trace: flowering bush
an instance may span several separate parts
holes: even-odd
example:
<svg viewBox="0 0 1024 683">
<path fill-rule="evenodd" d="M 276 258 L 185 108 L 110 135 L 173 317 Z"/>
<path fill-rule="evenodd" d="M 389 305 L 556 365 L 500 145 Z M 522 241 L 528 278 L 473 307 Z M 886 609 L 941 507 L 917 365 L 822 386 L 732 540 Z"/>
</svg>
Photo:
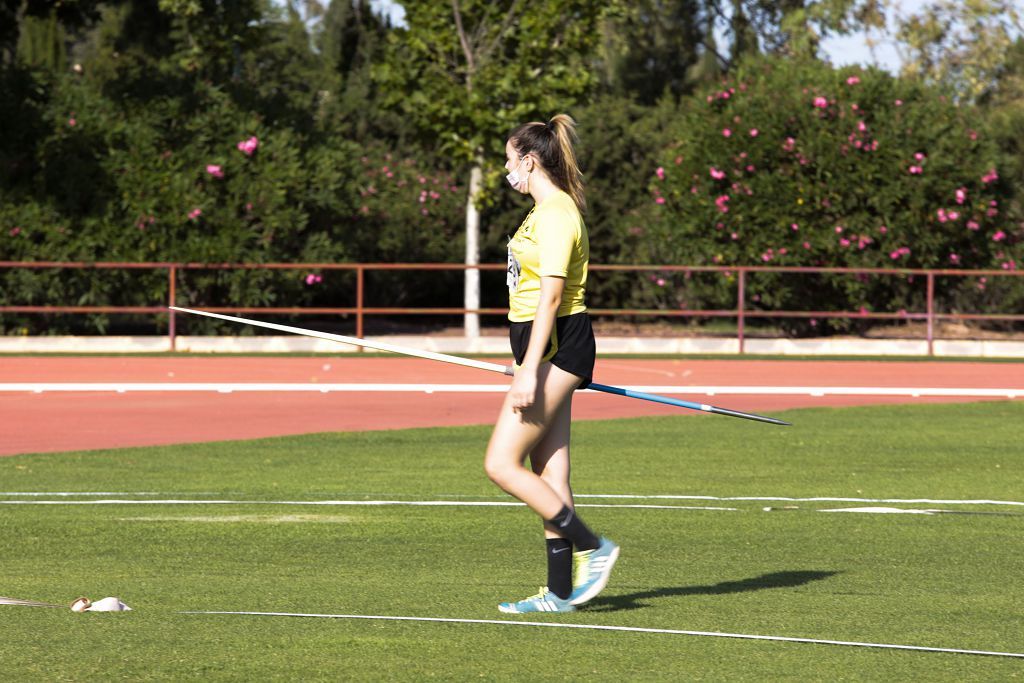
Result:
<svg viewBox="0 0 1024 683">
<path fill-rule="evenodd" d="M 732 78 L 682 104 L 674 141 L 650 170 L 649 196 L 639 230 L 624 236 L 638 261 L 687 264 L 1014 269 L 1021 266 L 1021 224 L 1004 212 L 994 144 L 971 123 L 968 112 L 914 82 L 896 79 L 878 70 L 834 69 L 819 62 L 761 61 L 740 67 Z M 923 307 L 923 282 L 905 277 L 812 276 L 753 274 L 748 281 L 748 305 L 783 309 L 889 311 Z M 705 308 L 732 307 L 735 286 L 725 277 L 648 283 L 640 296 L 646 304 L 673 308 L 699 300 Z M 971 280 L 945 304 L 967 305 L 979 291 Z M 805 322 L 790 325 L 796 331 L 811 329 Z"/>
<path fill-rule="evenodd" d="M 42 128 L 23 176 L 0 186 L 0 260 L 135 261 L 221 263 L 459 260 L 462 193 L 449 176 L 407 159 L 392 162 L 386 150 L 372 151 L 326 131 L 303 137 L 288 128 L 271 128 L 216 88 L 199 86 L 192 102 L 170 98 L 140 107 L 117 107 L 80 83 L 67 79 L 57 82 L 42 110 L 50 125 Z M 192 270 L 179 276 L 178 299 L 181 304 L 256 306 L 289 305 L 352 306 L 355 301 L 355 278 L 346 271 L 303 272 L 297 271 Z M 167 301 L 166 272 L 28 271 L 0 270 L 0 302 L 7 304 L 154 305 Z M 65 332 L 81 325 L 82 318 L 4 316 L 0 329 L 28 327 L 33 331 Z M 399 280 L 394 301 L 434 302 L 430 289 Z M 98 315 L 87 322 L 85 330 L 108 330 L 108 318 Z M 189 319 L 187 331 L 212 329 L 220 323 Z"/>
</svg>

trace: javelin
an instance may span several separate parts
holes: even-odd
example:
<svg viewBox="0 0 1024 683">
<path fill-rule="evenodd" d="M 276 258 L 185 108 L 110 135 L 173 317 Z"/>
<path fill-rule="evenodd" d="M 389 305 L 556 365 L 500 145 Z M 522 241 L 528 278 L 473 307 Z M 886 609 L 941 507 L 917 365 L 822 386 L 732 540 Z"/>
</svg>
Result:
<svg viewBox="0 0 1024 683">
<path fill-rule="evenodd" d="M 510 376 L 514 376 L 514 367 L 455 356 L 329 333 L 192 309 L 170 306 L 169 310 L 199 315 L 310 337 L 348 344 L 361 347 L 458 365 L 495 372 Z M 696 403 L 629 389 L 594 383 L 590 383 L 587 388 L 601 392 L 645 400 L 694 410 L 786 426 L 791 424 L 774 418 Z"/>
</svg>

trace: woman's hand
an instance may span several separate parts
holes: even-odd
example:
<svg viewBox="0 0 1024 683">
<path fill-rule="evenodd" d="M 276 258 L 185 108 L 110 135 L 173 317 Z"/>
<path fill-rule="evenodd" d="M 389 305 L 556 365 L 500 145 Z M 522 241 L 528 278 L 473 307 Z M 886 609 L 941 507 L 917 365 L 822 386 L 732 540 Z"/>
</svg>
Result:
<svg viewBox="0 0 1024 683">
<path fill-rule="evenodd" d="M 520 367 L 516 369 L 512 384 L 509 391 L 512 403 L 512 407 L 515 412 L 523 412 L 527 410 L 535 403 L 537 387 L 537 368 Z"/>
</svg>

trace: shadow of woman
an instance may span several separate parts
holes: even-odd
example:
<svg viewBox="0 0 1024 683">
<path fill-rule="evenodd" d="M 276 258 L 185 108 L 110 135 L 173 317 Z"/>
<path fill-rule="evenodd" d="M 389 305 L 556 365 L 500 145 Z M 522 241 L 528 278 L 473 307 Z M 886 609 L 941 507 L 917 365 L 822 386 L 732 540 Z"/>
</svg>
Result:
<svg viewBox="0 0 1024 683">
<path fill-rule="evenodd" d="M 718 595 L 781 588 L 791 588 L 826 579 L 840 573 L 836 571 L 824 571 L 804 570 L 796 571 L 773 572 L 756 577 L 734 581 L 727 581 L 712 585 L 663 588 L 621 595 L 615 595 L 596 598 L 585 606 L 587 611 L 598 612 L 637 609 L 646 606 L 642 601 L 654 598 L 695 595 Z"/>
</svg>

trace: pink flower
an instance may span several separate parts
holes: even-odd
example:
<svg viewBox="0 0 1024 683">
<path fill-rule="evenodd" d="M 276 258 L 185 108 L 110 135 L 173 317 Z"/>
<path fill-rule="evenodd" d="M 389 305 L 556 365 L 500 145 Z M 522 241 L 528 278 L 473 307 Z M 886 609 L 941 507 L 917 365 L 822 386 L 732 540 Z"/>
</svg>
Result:
<svg viewBox="0 0 1024 683">
<path fill-rule="evenodd" d="M 887 234 L 888 230 L 887 226 L 879 226 L 879 230 L 880 234 Z"/>
<path fill-rule="evenodd" d="M 997 216 L 999 212 L 998 209 L 993 208 L 989 208 L 986 212 L 986 216 L 991 218 Z"/>
<path fill-rule="evenodd" d="M 762 261 L 767 262 L 771 261 L 773 258 L 773 256 L 770 250 L 769 251 L 762 254 L 761 257 Z"/>
<path fill-rule="evenodd" d="M 730 195 L 722 195 L 716 198 L 715 203 L 718 208 L 721 212 L 726 213 L 729 211 L 728 203 L 730 200 Z"/>
<path fill-rule="evenodd" d="M 891 251 L 889 255 L 892 260 L 898 260 L 900 256 L 899 252 L 894 250 L 895 251 Z"/>
<path fill-rule="evenodd" d="M 305 282 L 307 286 L 309 286 L 320 283 L 322 281 L 322 277 L 316 274 L 310 273 L 305 278 Z"/>
<path fill-rule="evenodd" d="M 783 147 L 784 151 L 793 151 L 795 147 L 795 139 L 791 137 L 787 137 Z"/>
<path fill-rule="evenodd" d="M 840 245 L 844 247 L 848 247 L 851 243 L 849 239 L 843 238 L 842 237 L 839 241 Z"/>
<path fill-rule="evenodd" d="M 943 223 L 947 222 L 948 218 L 945 210 L 941 208 L 937 210 L 937 216 L 939 223 Z"/>
<path fill-rule="evenodd" d="M 759 131 L 757 128 L 754 128 L 750 129 L 749 134 L 752 137 L 756 137 L 759 135 Z"/>
<path fill-rule="evenodd" d="M 709 172 L 711 177 L 716 180 L 720 180 L 725 178 L 726 174 L 722 171 L 721 171 L 714 167 L 711 167 Z"/>
<path fill-rule="evenodd" d="M 817 108 L 821 108 L 822 109 L 827 108 L 828 104 L 828 100 L 823 97 L 819 96 L 814 98 L 813 102 L 813 106 Z"/>
<path fill-rule="evenodd" d="M 867 314 L 868 312 L 866 308 L 867 307 L 861 306 L 859 309 L 859 315 L 863 316 Z"/>
<path fill-rule="evenodd" d="M 258 147 L 259 145 L 259 141 L 257 137 L 253 136 L 248 139 L 237 143 L 236 147 L 241 151 L 248 156 L 252 156 Z"/>
<path fill-rule="evenodd" d="M 665 172 L 663 167 L 658 167 L 655 172 L 659 180 L 664 180 L 665 176 Z"/>
<path fill-rule="evenodd" d="M 738 233 L 734 232 L 732 232 L 730 236 L 733 241 L 736 241 L 740 238 L 739 237 Z"/>
<path fill-rule="evenodd" d="M 746 165 L 746 171 L 752 173 L 756 171 L 756 167 L 752 165 L 748 165 L 747 167 Z"/>
<path fill-rule="evenodd" d="M 797 223 L 792 223 L 790 226 L 792 231 L 799 231 L 799 227 Z"/>
<path fill-rule="evenodd" d="M 73 117 L 72 117 L 68 119 L 68 124 L 71 128 L 72 127 L 76 126 L 77 122 L 75 118 Z"/>
<path fill-rule="evenodd" d="M 949 260 L 951 264 L 956 265 L 960 264 L 960 259 L 959 255 L 955 253 L 951 253 L 949 256 Z"/>
<path fill-rule="evenodd" d="M 1014 261 L 1010 260 L 1001 264 L 1002 269 L 1007 270 L 1016 270 L 1016 265 Z"/>
<path fill-rule="evenodd" d="M 656 204 L 661 205 L 665 204 L 665 198 L 660 196 L 655 198 L 655 200 L 654 200 Z"/>
<path fill-rule="evenodd" d="M 900 107 L 903 105 L 903 101 L 901 99 L 897 99 L 893 102 L 896 107 Z"/>
<path fill-rule="evenodd" d="M 223 178 L 224 176 L 221 165 L 209 164 L 205 169 L 208 174 L 216 178 Z"/>
<path fill-rule="evenodd" d="M 728 128 L 726 128 L 722 130 L 722 135 L 727 138 L 732 136 L 732 131 Z"/>
<path fill-rule="evenodd" d="M 923 170 L 920 166 L 910 166 L 907 171 L 912 175 L 918 175 L 922 174 Z"/>
<path fill-rule="evenodd" d="M 1003 240 L 1007 237 L 1005 231 L 999 230 L 992 236 L 992 240 L 998 242 Z"/>
<path fill-rule="evenodd" d="M 12 237 L 19 235 L 22 231 L 20 227 L 16 226 L 9 231 L 9 235 Z"/>
<path fill-rule="evenodd" d="M 683 161 L 683 157 L 681 156 L 677 156 L 674 160 L 675 165 L 680 165 Z"/>
<path fill-rule="evenodd" d="M 666 281 L 662 278 L 658 278 L 655 283 L 660 287 L 662 287 L 666 285 Z"/>
<path fill-rule="evenodd" d="M 846 81 L 847 84 L 852 86 L 860 83 L 860 81 L 859 77 L 855 76 L 850 76 Z"/>
<path fill-rule="evenodd" d="M 845 229 L 841 226 L 836 226 L 835 228 L 835 232 L 840 235 L 843 231 Z"/>
<path fill-rule="evenodd" d="M 805 250 L 810 250 L 811 248 L 811 244 L 808 242 L 806 241 L 802 243 L 802 245 Z"/>
<path fill-rule="evenodd" d="M 859 132 L 865 132 L 867 129 L 866 123 L 862 120 L 858 122 L 857 127 Z"/>
<path fill-rule="evenodd" d="M 968 220 L 965 226 L 970 230 L 977 231 L 980 227 L 979 223 L 973 220 Z"/>
<path fill-rule="evenodd" d="M 188 213 L 188 218 L 191 220 L 195 220 L 203 214 L 201 208 L 196 207 Z"/>
<path fill-rule="evenodd" d="M 914 154 L 914 156 L 915 160 L 919 161 L 923 161 L 925 159 L 925 155 L 919 152 Z"/>
<path fill-rule="evenodd" d="M 988 171 L 981 179 L 984 184 L 989 184 L 993 182 L 999 178 L 997 171 L 993 168 Z"/>
<path fill-rule="evenodd" d="M 950 221 L 954 221 L 958 220 L 960 216 L 959 212 L 955 211 L 951 211 L 947 214 Z"/>
<path fill-rule="evenodd" d="M 778 251 L 778 254 L 781 255 L 785 255 L 788 253 L 788 249 L 784 248 L 780 248 Z"/>
<path fill-rule="evenodd" d="M 966 192 L 966 188 L 962 187 L 956 190 L 955 195 L 956 202 L 961 205 L 965 202 L 967 194 Z"/>
</svg>

